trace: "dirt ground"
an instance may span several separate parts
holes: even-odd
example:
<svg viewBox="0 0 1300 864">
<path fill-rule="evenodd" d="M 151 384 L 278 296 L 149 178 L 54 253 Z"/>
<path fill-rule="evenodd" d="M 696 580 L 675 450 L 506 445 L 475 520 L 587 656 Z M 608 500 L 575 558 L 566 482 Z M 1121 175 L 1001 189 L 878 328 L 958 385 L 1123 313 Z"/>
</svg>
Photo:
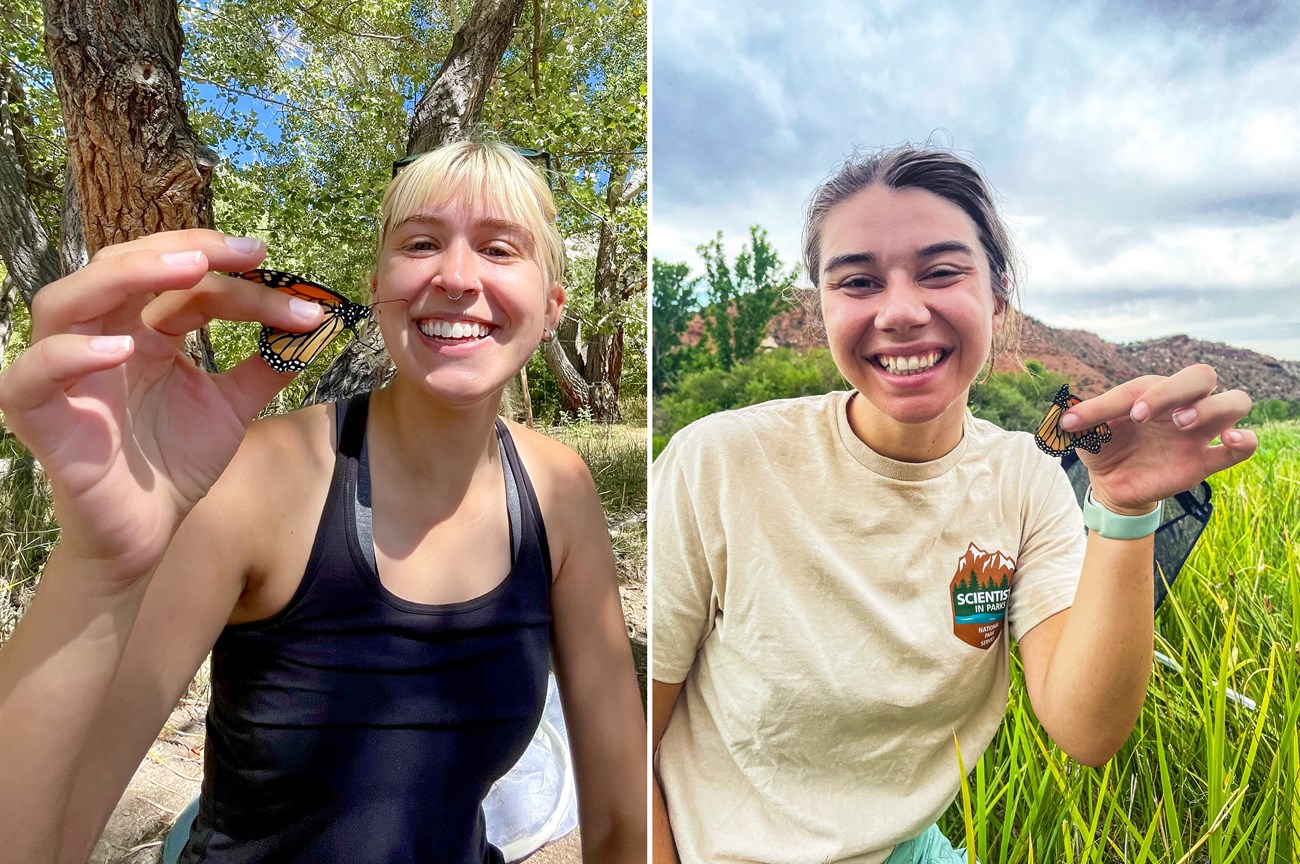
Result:
<svg viewBox="0 0 1300 864">
<path fill-rule="evenodd" d="M 92 855 L 90 864 L 153 864 L 158 860 L 163 840 L 173 821 L 200 789 L 202 777 L 202 755 L 207 693 L 206 664 L 190 693 L 174 711 L 127 788 Z M 620 567 L 620 593 L 645 704 L 647 619 L 645 569 Z M 579 829 L 528 857 L 529 864 L 581 864 Z"/>
</svg>

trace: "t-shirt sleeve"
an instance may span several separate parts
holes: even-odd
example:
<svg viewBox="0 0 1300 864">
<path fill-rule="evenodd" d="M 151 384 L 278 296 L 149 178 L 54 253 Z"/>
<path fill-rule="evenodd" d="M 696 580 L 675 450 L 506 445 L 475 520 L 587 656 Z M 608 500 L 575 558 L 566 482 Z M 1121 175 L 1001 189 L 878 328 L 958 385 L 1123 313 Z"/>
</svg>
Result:
<svg viewBox="0 0 1300 864">
<path fill-rule="evenodd" d="M 1008 608 L 1008 621 L 1011 635 L 1018 641 L 1042 621 L 1072 605 L 1081 571 L 1086 543 L 1082 514 L 1067 476 L 1055 461 L 1034 452 L 1028 455 L 1035 462 L 1027 473 L 1030 479 L 1023 507 L 1022 542 Z"/>
<path fill-rule="evenodd" d="M 713 628 L 721 606 L 722 586 L 725 582 L 725 546 L 717 519 L 716 500 L 708 493 L 707 450 L 714 450 L 697 424 L 677 434 L 654 464 L 652 494 L 652 613 L 651 622 L 653 653 L 651 678 L 668 683 L 683 682 L 694 663 L 697 652 Z"/>
</svg>

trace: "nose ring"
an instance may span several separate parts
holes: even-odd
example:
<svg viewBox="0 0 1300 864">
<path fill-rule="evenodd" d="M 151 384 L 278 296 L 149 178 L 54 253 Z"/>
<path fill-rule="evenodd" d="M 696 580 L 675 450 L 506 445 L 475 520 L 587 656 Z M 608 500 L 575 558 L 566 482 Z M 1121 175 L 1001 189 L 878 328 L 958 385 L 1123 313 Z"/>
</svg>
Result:
<svg viewBox="0 0 1300 864">
<path fill-rule="evenodd" d="M 464 294 L 464 290 L 462 289 L 453 294 L 449 290 L 446 297 L 452 301 L 456 301 L 462 298 Z"/>
</svg>

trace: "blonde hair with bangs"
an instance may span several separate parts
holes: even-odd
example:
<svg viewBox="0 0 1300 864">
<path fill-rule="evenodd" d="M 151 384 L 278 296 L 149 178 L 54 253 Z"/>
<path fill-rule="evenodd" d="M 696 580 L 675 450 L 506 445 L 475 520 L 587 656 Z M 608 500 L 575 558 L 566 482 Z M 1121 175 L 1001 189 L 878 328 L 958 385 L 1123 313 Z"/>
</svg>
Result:
<svg viewBox="0 0 1300 864">
<path fill-rule="evenodd" d="M 401 170 L 385 191 L 382 202 L 379 247 L 381 252 L 390 232 L 427 206 L 441 207 L 454 201 L 476 210 L 484 210 L 518 223 L 531 234 L 536 258 L 550 284 L 562 282 L 564 273 L 564 244 L 556 224 L 557 210 L 549 187 L 538 170 L 521 155 L 506 145 L 488 141 L 457 141 L 425 154 Z"/>
</svg>

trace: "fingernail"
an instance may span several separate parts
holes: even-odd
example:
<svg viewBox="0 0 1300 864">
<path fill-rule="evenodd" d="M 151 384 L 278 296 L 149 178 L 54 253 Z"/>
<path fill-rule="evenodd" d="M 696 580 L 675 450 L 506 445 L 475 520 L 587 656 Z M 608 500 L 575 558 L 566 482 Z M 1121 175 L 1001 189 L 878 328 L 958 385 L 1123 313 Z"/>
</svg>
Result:
<svg viewBox="0 0 1300 864">
<path fill-rule="evenodd" d="M 187 268 L 195 266 L 201 261 L 201 254 L 199 250 L 181 252 L 165 253 L 160 256 L 162 261 L 167 265 L 171 266 Z"/>
<path fill-rule="evenodd" d="M 132 345 L 132 337 L 124 336 L 98 336 L 91 339 L 89 345 L 93 352 L 105 355 L 113 355 L 128 352 Z"/>
<path fill-rule="evenodd" d="M 1225 443 L 1231 445 L 1239 444 L 1243 439 L 1242 434 L 1236 430 L 1226 430 L 1221 436 L 1221 440 Z"/>
<path fill-rule="evenodd" d="M 228 248 L 237 253 L 242 254 L 250 254 L 259 251 L 263 247 L 263 242 L 260 238 L 252 237 L 238 237 L 226 236 L 224 241 Z"/>
<path fill-rule="evenodd" d="M 309 321 L 314 321 L 319 318 L 322 313 L 323 309 L 321 305 L 314 302 L 297 298 L 290 298 L 289 303 L 290 311 L 297 317 Z"/>
<path fill-rule="evenodd" d="M 1059 424 L 1061 428 L 1070 431 L 1077 429 L 1080 424 L 1079 420 L 1075 414 L 1065 414 L 1062 418 Z"/>
<path fill-rule="evenodd" d="M 1197 415 L 1195 409 L 1191 408 L 1186 408 L 1173 412 L 1172 419 L 1175 425 L 1180 427 L 1184 427 L 1189 425 L 1195 421 Z"/>
<path fill-rule="evenodd" d="M 1130 418 L 1135 422 L 1143 422 L 1150 417 L 1150 409 L 1143 401 L 1135 403 L 1130 412 Z"/>
</svg>

